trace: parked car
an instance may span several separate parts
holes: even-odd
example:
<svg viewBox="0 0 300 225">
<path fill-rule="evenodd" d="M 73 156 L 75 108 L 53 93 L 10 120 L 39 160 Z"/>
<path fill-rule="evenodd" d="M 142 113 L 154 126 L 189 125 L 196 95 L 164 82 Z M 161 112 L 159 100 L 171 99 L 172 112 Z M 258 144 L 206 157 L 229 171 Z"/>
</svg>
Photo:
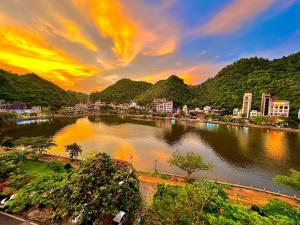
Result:
<svg viewBox="0 0 300 225">
<path fill-rule="evenodd" d="M 121 211 L 113 218 L 112 225 L 121 225 L 125 222 L 126 218 L 126 213 L 122 211 Z"/>
<path fill-rule="evenodd" d="M 5 209 L 7 207 L 7 203 L 11 200 L 17 195 L 14 194 L 12 195 L 11 195 L 7 197 L 5 197 L 5 198 L 1 200 L 0 205 L 0 209 Z"/>
</svg>

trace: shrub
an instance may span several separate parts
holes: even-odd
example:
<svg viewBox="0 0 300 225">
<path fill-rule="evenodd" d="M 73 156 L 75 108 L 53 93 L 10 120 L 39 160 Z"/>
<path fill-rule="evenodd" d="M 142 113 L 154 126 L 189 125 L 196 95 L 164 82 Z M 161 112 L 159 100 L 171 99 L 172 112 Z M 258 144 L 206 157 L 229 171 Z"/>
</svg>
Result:
<svg viewBox="0 0 300 225">
<path fill-rule="evenodd" d="M 70 170 L 72 167 L 73 166 L 69 163 L 68 163 L 64 165 L 64 169 L 66 170 Z"/>
<path fill-rule="evenodd" d="M 49 168 L 55 172 L 62 172 L 64 169 L 64 165 L 60 162 L 56 160 L 52 161 L 49 163 Z"/>
</svg>

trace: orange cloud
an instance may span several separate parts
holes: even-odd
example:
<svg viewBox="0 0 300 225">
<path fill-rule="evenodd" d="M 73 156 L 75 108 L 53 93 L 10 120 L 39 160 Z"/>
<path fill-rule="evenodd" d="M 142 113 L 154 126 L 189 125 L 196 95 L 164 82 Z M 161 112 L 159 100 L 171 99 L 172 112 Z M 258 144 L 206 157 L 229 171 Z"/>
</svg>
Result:
<svg viewBox="0 0 300 225">
<path fill-rule="evenodd" d="M 231 32 L 241 27 L 244 22 L 256 16 L 269 7 L 276 0 L 234 0 L 234 2 L 226 7 L 209 21 L 204 28 L 205 29 L 205 33 L 210 35 L 215 34 L 226 33 Z"/>
<path fill-rule="evenodd" d="M 16 26 L 2 26 L 0 28 L 0 35 L 1 39 L 0 46 L 0 64 L 7 68 L 16 72 L 21 70 L 34 72 L 51 81 L 61 84 L 61 86 L 71 88 L 74 86 L 74 80 L 71 78 L 79 78 L 91 76 L 97 72 L 93 68 L 83 65 L 78 64 L 60 50 L 59 49 L 55 49 L 47 44 L 39 35 L 32 30 L 26 29 L 26 30 Z"/>
<path fill-rule="evenodd" d="M 123 1 L 112 0 L 90 1 L 82 1 L 73 1 L 76 5 L 80 4 L 80 8 L 83 14 L 89 17 L 90 15 L 92 20 L 96 25 L 102 35 L 106 38 L 110 38 L 113 42 L 112 51 L 116 54 L 123 65 L 126 65 L 135 59 L 138 53 L 142 52 L 144 55 L 159 56 L 169 54 L 175 52 L 177 45 L 177 40 L 173 37 L 165 38 L 159 33 L 145 27 L 140 20 L 136 19 L 133 15 L 129 15 L 124 6 L 125 5 Z"/>
</svg>

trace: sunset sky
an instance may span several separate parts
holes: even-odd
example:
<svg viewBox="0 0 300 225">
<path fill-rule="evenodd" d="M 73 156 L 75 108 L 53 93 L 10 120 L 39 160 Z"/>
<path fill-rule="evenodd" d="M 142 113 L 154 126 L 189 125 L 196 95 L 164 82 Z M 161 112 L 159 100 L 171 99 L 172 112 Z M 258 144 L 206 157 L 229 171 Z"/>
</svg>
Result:
<svg viewBox="0 0 300 225">
<path fill-rule="evenodd" d="M 124 77 L 136 80 L 144 80 L 152 82 L 176 74 L 190 84 L 197 84 L 216 74 L 222 67 L 242 57 L 259 56 L 272 59 L 300 51 L 300 0 L 294 0 L 0 0 L 0 68 L 21 74 L 33 72 L 63 88 L 85 92 L 100 90 Z"/>
</svg>

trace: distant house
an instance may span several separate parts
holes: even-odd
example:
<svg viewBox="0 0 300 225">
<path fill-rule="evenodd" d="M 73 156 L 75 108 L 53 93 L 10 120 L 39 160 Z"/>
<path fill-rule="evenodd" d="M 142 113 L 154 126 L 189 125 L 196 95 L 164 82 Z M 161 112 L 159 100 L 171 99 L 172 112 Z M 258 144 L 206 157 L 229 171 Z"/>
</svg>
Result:
<svg viewBox="0 0 300 225">
<path fill-rule="evenodd" d="M 254 118 L 260 116 L 261 116 L 261 112 L 260 112 L 257 110 L 251 110 L 250 113 L 250 118 Z"/>
<path fill-rule="evenodd" d="M 185 114 L 189 113 L 188 112 L 188 108 L 187 105 L 184 105 L 182 109 Z"/>
<path fill-rule="evenodd" d="M 212 109 L 212 107 L 210 106 L 205 106 L 203 109 L 205 114 L 207 114 L 211 113 Z"/>
<path fill-rule="evenodd" d="M 102 100 L 99 100 L 94 103 L 93 107 L 95 110 L 99 110 L 101 107 L 105 107 L 106 105 L 106 103 L 101 101 Z"/>
</svg>

